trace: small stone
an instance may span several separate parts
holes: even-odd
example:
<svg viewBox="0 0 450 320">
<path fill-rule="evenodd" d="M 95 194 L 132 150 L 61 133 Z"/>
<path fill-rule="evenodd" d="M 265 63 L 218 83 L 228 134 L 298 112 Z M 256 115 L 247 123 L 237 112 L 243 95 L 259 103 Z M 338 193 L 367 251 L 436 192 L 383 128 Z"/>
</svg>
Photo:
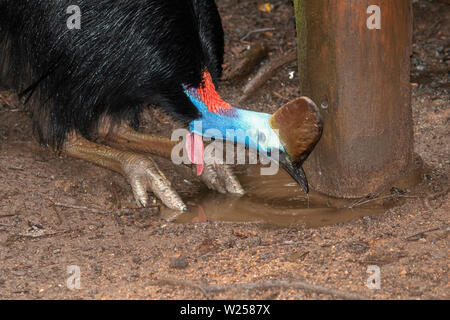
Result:
<svg viewBox="0 0 450 320">
<path fill-rule="evenodd" d="M 244 240 L 245 245 L 249 247 L 253 247 L 260 246 L 261 244 L 261 238 L 257 236 L 253 237 L 251 237 L 247 239 Z"/>
<path fill-rule="evenodd" d="M 304 251 L 302 252 L 294 252 L 288 255 L 287 257 L 287 261 L 292 262 L 299 262 L 304 260 L 305 258 L 309 253 L 309 251 Z"/>
<path fill-rule="evenodd" d="M 172 258 L 171 257 L 169 267 L 175 269 L 183 269 L 187 268 L 189 264 L 187 258 L 183 256 L 180 257 Z"/>
<path fill-rule="evenodd" d="M 141 258 L 139 256 L 135 256 L 132 258 L 132 262 L 135 264 L 141 264 Z"/>
</svg>

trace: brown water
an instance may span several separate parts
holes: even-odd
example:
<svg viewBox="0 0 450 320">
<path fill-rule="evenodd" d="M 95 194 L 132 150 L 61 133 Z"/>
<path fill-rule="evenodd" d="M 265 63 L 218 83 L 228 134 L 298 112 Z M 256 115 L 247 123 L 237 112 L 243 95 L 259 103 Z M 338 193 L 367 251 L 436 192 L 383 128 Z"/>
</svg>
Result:
<svg viewBox="0 0 450 320">
<path fill-rule="evenodd" d="M 317 227 L 331 225 L 356 219 L 366 216 L 380 215 L 386 211 L 387 207 L 380 201 L 367 201 L 367 199 L 355 200 L 334 199 L 312 192 L 307 196 L 287 173 L 281 170 L 276 176 L 260 176 L 259 166 L 249 166 L 237 174 L 246 192 L 246 196 L 240 197 L 220 194 L 206 190 L 190 199 L 186 199 L 189 207 L 189 211 L 180 215 L 168 210 L 162 212 L 163 218 L 182 223 L 191 223 L 208 221 L 248 222 L 257 222 L 277 226 L 296 226 Z M 360 205 L 363 201 L 368 203 Z"/>
</svg>

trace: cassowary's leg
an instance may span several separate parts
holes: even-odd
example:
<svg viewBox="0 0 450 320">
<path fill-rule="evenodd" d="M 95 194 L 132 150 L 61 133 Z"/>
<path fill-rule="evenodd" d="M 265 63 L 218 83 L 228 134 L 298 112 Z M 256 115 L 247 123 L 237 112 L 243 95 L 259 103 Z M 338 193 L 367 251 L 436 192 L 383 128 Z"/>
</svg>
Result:
<svg viewBox="0 0 450 320">
<path fill-rule="evenodd" d="M 124 148 L 128 150 L 132 150 L 140 152 L 146 152 L 159 155 L 170 159 L 173 147 L 178 143 L 166 138 L 137 132 L 125 124 L 112 130 L 104 137 L 107 143 Z M 236 177 L 231 170 L 229 166 L 216 164 L 214 165 L 206 165 L 200 178 L 209 188 L 222 193 L 244 194 L 244 190 Z"/>
<path fill-rule="evenodd" d="M 122 174 L 127 178 L 132 187 L 133 193 L 138 204 L 144 206 L 148 206 L 148 198 L 147 191 L 152 191 L 155 195 L 161 199 L 164 204 L 170 208 L 177 210 L 186 210 L 187 208 L 177 193 L 171 186 L 170 182 L 158 168 L 155 162 L 147 156 L 126 151 L 122 151 L 106 146 L 94 143 L 89 141 L 77 134 L 73 133 L 68 135 L 67 139 L 63 147 L 65 152 L 70 156 L 88 161 L 103 167 L 113 170 Z"/>
</svg>

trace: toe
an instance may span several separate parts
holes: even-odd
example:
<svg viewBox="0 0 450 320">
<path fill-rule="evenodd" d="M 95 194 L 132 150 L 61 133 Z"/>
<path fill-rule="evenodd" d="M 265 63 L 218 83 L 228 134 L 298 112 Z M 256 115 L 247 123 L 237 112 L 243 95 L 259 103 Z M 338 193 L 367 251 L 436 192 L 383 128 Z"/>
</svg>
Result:
<svg viewBox="0 0 450 320">
<path fill-rule="evenodd" d="M 210 189 L 215 190 L 221 193 L 229 193 L 239 195 L 243 195 L 245 192 L 239 181 L 232 171 L 232 170 L 229 166 L 220 164 L 206 165 L 201 178 L 201 179 Z"/>
<path fill-rule="evenodd" d="M 206 165 L 204 169 L 202 174 L 200 177 L 201 179 L 206 185 L 209 189 L 218 191 L 219 192 L 224 194 L 228 192 L 227 191 L 225 187 L 222 183 L 222 180 L 218 175 L 213 165 Z"/>
<path fill-rule="evenodd" d="M 135 199 L 139 206 L 147 207 L 149 203 L 147 191 L 152 191 L 168 208 L 179 211 L 183 211 L 187 210 L 187 207 L 177 193 L 172 187 L 170 182 L 159 169 L 153 159 L 142 156 L 140 157 L 134 154 L 133 158 L 130 157 L 124 164 L 123 172 L 127 176 L 132 188 Z"/>
<path fill-rule="evenodd" d="M 137 203 L 138 207 L 147 207 L 148 203 L 147 185 L 147 181 L 145 177 L 139 176 L 132 176 L 134 177 L 129 177 L 131 187 L 132 187 L 133 194 Z"/>
<path fill-rule="evenodd" d="M 237 178 L 229 166 L 225 165 L 217 165 L 216 168 L 217 175 L 219 176 L 225 186 L 227 192 L 230 193 L 240 195 L 246 194 L 242 186 Z"/>
<path fill-rule="evenodd" d="M 171 186 L 163 176 L 157 176 L 152 179 L 151 183 L 152 187 L 152 190 L 157 197 L 161 199 L 164 204 L 171 209 L 182 211 L 186 211 L 187 207 L 184 203 L 181 198 L 178 194 Z"/>
<path fill-rule="evenodd" d="M 170 181 L 166 178 L 163 172 L 161 171 L 153 160 L 154 159 L 149 159 L 151 164 L 146 170 L 148 181 L 154 194 L 168 207 L 175 210 L 182 211 L 186 211 L 187 207 L 178 194 L 173 188 Z"/>
</svg>

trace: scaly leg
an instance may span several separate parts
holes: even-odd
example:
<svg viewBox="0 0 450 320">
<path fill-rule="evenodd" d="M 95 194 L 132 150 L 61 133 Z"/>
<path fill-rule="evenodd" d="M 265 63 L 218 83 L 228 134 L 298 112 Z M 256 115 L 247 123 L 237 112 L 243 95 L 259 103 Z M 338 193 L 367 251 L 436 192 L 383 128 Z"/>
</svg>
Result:
<svg viewBox="0 0 450 320">
<path fill-rule="evenodd" d="M 85 160 L 120 173 L 126 177 L 131 185 L 134 196 L 138 204 L 146 207 L 148 204 L 148 198 L 147 191 L 152 191 L 169 208 L 177 210 L 186 210 L 187 208 L 177 193 L 172 187 L 170 182 L 158 168 L 155 162 L 147 156 L 127 151 L 122 151 L 106 146 L 94 143 L 85 139 L 76 133 L 70 133 L 63 147 L 64 152 L 73 157 Z"/>
<path fill-rule="evenodd" d="M 156 154 L 170 159 L 173 147 L 174 147 L 179 143 L 166 138 L 137 132 L 127 125 L 123 123 L 122 125 L 112 130 L 107 134 L 103 135 L 105 140 L 109 144 L 130 150 L 141 152 Z M 244 194 L 244 190 L 229 166 L 217 164 L 206 165 L 200 178 L 209 188 L 222 193 Z"/>
</svg>

